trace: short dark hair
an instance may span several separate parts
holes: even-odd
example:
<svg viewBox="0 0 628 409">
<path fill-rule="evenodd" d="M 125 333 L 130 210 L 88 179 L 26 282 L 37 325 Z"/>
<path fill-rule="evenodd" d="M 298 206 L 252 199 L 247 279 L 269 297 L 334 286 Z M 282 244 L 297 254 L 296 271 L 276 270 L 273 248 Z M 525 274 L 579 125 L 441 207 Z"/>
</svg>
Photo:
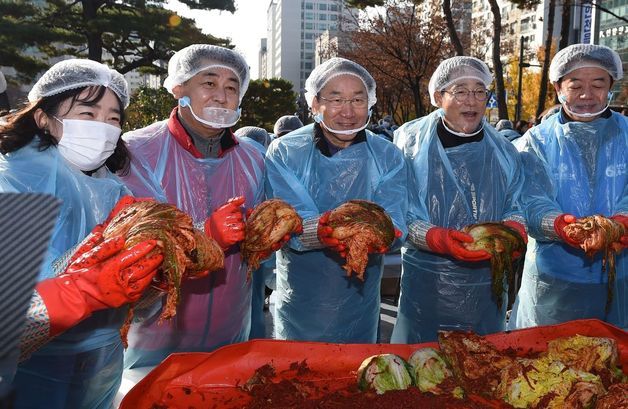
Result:
<svg viewBox="0 0 628 409">
<path fill-rule="evenodd" d="M 5 119 L 6 123 L 0 123 L 0 153 L 5 154 L 16 151 L 31 143 L 35 136 L 39 136 L 39 144 L 38 149 L 42 151 L 58 144 L 53 136 L 39 128 L 34 118 L 35 113 L 39 108 L 49 117 L 59 114 L 59 109 L 62 103 L 70 99 L 70 108 L 74 106 L 77 101 L 87 105 L 96 105 L 104 96 L 107 88 L 103 86 L 89 86 L 69 90 L 53 95 L 41 98 L 37 101 L 28 104 L 19 110 L 6 116 Z M 120 138 L 112 155 L 106 160 L 105 165 L 112 173 L 128 174 L 130 167 L 130 153 L 124 141 Z M 120 127 L 124 122 L 124 107 L 121 100 L 116 95 L 120 112 Z M 87 88 L 89 92 L 85 97 L 78 99 Z"/>
</svg>

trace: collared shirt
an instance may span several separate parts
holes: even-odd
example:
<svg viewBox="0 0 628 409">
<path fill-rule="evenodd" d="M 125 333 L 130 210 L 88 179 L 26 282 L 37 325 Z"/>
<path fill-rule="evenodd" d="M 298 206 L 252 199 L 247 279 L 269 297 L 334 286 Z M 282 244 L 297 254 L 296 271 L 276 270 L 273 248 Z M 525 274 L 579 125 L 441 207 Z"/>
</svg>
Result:
<svg viewBox="0 0 628 409">
<path fill-rule="evenodd" d="M 324 156 L 329 157 L 333 156 L 334 154 L 343 149 L 339 147 L 334 145 L 328 141 L 324 134 L 320 124 L 316 123 L 314 126 L 314 136 L 313 140 L 316 147 Z M 355 137 L 351 143 L 351 145 L 367 141 L 366 140 L 366 134 L 365 130 L 362 130 L 357 133 Z"/>
<path fill-rule="evenodd" d="M 216 146 L 207 140 L 209 139 L 193 133 L 183 124 L 178 115 L 178 107 L 175 107 L 171 113 L 168 123 L 168 128 L 170 132 L 180 145 L 196 158 L 220 158 L 230 149 L 238 145 L 238 141 L 230 129 L 225 129 L 220 137 L 219 149 L 212 148 Z M 209 149 L 210 144 L 212 147 L 211 153 Z"/>
<path fill-rule="evenodd" d="M 454 134 L 448 131 L 445 127 L 443 123 L 442 117 L 437 124 L 437 134 L 441 143 L 444 148 L 449 148 L 454 147 L 468 143 L 473 142 L 477 142 L 482 140 L 484 136 L 484 129 L 475 135 L 467 137 L 462 137 Z"/>
</svg>

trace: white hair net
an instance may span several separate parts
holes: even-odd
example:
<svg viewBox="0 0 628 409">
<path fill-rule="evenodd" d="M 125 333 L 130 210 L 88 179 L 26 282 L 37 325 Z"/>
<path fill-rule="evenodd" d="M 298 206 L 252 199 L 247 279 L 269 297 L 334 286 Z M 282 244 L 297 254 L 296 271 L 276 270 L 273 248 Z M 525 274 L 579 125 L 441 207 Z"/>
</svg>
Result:
<svg viewBox="0 0 628 409">
<path fill-rule="evenodd" d="M 549 70 L 549 78 L 552 83 L 556 83 L 563 77 L 576 69 L 588 67 L 595 67 L 603 69 L 608 72 L 614 80 L 620 80 L 623 76 L 622 62 L 618 53 L 608 47 L 599 45 L 587 44 L 574 44 L 559 51 L 554 57 L 551 62 Z"/>
<path fill-rule="evenodd" d="M 437 106 L 434 96 L 435 92 L 443 90 L 456 81 L 463 79 L 476 79 L 482 82 L 488 88 L 493 81 L 493 77 L 487 65 L 482 61 L 474 57 L 462 56 L 457 56 L 442 61 L 437 68 L 430 79 L 428 86 L 430 100 L 433 106 Z"/>
<path fill-rule="evenodd" d="M 274 127 L 274 134 L 278 136 L 282 136 L 282 135 L 297 129 L 303 127 L 303 123 L 297 116 L 293 115 L 286 115 L 281 117 L 275 122 Z"/>
<path fill-rule="evenodd" d="M 5 92 L 7 88 L 7 83 L 4 75 L 1 71 L 0 73 L 0 93 L 4 93 Z"/>
<path fill-rule="evenodd" d="M 309 107 L 312 107 L 312 102 L 314 98 L 327 83 L 327 82 L 336 77 L 342 75 L 353 75 L 360 79 L 363 83 L 367 91 L 368 107 L 372 107 L 377 102 L 376 93 L 376 85 L 375 81 L 365 68 L 355 62 L 342 58 L 334 57 L 315 67 L 305 82 L 305 97 Z"/>
<path fill-rule="evenodd" d="M 129 104 L 129 95 L 127 82 L 123 75 L 103 64 L 87 59 L 69 59 L 58 62 L 45 72 L 42 76 L 35 84 L 28 95 L 28 101 L 34 102 L 41 98 L 58 94 L 68 90 L 92 86 L 103 86 L 112 90 L 119 97 L 125 109 Z"/>
<path fill-rule="evenodd" d="M 175 53 L 169 61 L 168 68 L 168 75 L 163 84 L 166 89 L 172 94 L 174 87 L 183 83 L 202 71 L 214 67 L 222 67 L 230 70 L 238 77 L 240 88 L 239 100 L 241 101 L 248 87 L 250 78 L 249 67 L 244 58 L 238 53 L 230 49 L 218 46 L 203 44 L 195 44 L 184 48 Z"/>
</svg>

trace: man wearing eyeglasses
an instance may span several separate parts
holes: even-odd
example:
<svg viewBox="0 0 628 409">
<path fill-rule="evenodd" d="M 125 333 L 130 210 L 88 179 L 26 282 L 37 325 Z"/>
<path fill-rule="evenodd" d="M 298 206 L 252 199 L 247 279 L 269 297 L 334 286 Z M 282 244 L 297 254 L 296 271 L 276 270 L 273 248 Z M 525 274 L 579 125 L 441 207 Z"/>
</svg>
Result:
<svg viewBox="0 0 628 409">
<path fill-rule="evenodd" d="M 370 109 L 376 102 L 376 85 L 371 75 L 360 65 L 342 58 L 332 58 L 314 69 L 305 84 L 307 101 L 316 123 L 301 128 L 273 141 L 269 147 L 266 158 L 266 197 L 277 197 L 291 204 L 303 219 L 304 232 L 277 252 L 277 297 L 275 321 L 275 337 L 281 339 L 355 343 L 372 343 L 377 341 L 383 256 L 386 248 L 372 249 L 363 280 L 347 275 L 343 268 L 345 248 L 332 238 L 333 228 L 326 223 L 328 212 L 351 199 L 369 200 L 382 206 L 392 219 L 400 237 L 405 235 L 406 189 L 406 170 L 401 152 L 390 142 L 365 129 L 370 120 Z M 396 240 L 392 247 L 401 245 L 401 240 Z"/>
<path fill-rule="evenodd" d="M 432 104 L 440 109 L 425 117 L 406 123 L 395 132 L 395 144 L 402 150 L 410 169 L 408 193 L 408 238 L 402 252 L 401 294 L 397 319 L 391 339 L 392 343 L 416 343 L 436 340 L 438 330 L 462 329 L 484 334 L 504 330 L 506 321 L 507 302 L 498 303 L 492 293 L 490 254 L 483 250 L 471 251 L 464 246 L 475 241 L 471 236 L 461 231 L 465 226 L 485 222 L 501 222 L 515 229 L 525 240 L 527 236 L 519 203 L 519 195 L 523 181 L 520 158 L 513 145 L 484 120 L 486 104 L 490 94 L 487 88 L 494 79 L 485 63 L 473 57 L 453 57 L 442 62 L 431 77 L 429 89 Z"/>
</svg>

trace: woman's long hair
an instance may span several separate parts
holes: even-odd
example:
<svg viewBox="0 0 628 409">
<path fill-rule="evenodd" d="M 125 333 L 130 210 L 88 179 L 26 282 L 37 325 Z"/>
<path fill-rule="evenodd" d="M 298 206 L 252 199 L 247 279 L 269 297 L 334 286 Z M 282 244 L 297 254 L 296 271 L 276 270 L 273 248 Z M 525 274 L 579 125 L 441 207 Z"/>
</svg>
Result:
<svg viewBox="0 0 628 409">
<path fill-rule="evenodd" d="M 59 109 L 63 102 L 70 99 L 70 106 L 67 112 L 78 102 L 90 106 L 96 105 L 104 96 L 107 88 L 103 86 L 90 86 L 68 90 L 54 95 L 41 98 L 35 102 L 28 104 L 18 111 L 8 115 L 4 119 L 5 123 L 0 122 L 0 153 L 5 154 L 16 151 L 31 143 L 35 136 L 39 137 L 38 149 L 42 151 L 57 145 L 57 141 L 47 130 L 39 128 L 34 118 L 36 110 L 40 109 L 49 117 L 60 115 Z M 123 175 L 128 173 L 130 166 L 130 153 L 124 141 L 120 138 L 112 155 L 106 160 L 105 165 L 113 173 L 118 172 Z M 124 108 L 120 99 L 116 96 L 121 114 L 120 119 L 120 127 L 124 122 Z M 87 89 L 88 93 L 82 98 L 81 94 Z"/>
</svg>

